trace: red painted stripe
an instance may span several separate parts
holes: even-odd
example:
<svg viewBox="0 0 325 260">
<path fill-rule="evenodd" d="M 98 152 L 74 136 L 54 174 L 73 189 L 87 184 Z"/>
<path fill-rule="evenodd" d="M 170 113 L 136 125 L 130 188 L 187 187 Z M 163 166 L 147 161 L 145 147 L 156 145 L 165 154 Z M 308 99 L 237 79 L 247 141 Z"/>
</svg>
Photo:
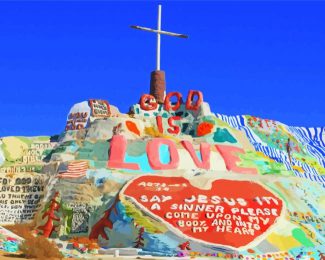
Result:
<svg viewBox="0 0 325 260">
<path fill-rule="evenodd" d="M 71 168 L 73 169 L 69 168 L 66 170 L 76 171 L 80 171 L 78 170 L 83 171 L 85 171 L 89 168 Z"/>
<path fill-rule="evenodd" d="M 62 173 L 64 174 L 60 174 L 59 177 L 60 178 L 77 178 L 82 177 L 87 175 L 85 174 L 76 174 Z"/>
<path fill-rule="evenodd" d="M 68 168 L 88 168 L 88 166 L 68 166 Z"/>
</svg>

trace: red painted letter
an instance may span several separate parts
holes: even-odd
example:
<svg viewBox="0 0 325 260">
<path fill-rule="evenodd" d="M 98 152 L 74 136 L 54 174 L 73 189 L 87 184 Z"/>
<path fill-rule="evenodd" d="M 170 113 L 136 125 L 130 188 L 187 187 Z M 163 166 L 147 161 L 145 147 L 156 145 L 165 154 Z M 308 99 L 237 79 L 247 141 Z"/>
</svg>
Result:
<svg viewBox="0 0 325 260">
<path fill-rule="evenodd" d="M 181 93 L 177 92 L 172 92 L 168 93 L 165 99 L 164 103 L 164 107 L 166 111 L 170 111 L 171 110 L 175 111 L 178 110 L 182 102 L 182 97 Z M 172 106 L 170 100 L 170 99 L 172 96 L 176 96 L 177 97 L 177 101 L 176 105 Z"/>
<path fill-rule="evenodd" d="M 201 91 L 198 91 L 190 90 L 186 101 L 186 109 L 191 110 L 198 110 L 200 106 L 203 101 L 203 96 Z M 192 103 L 194 100 L 194 96 L 197 96 L 198 98 L 195 104 L 192 104 Z"/>
<path fill-rule="evenodd" d="M 191 143 L 188 141 L 184 140 L 180 142 L 183 146 L 189 153 L 195 164 L 198 168 L 207 169 L 207 170 L 210 169 L 210 145 L 207 143 L 203 143 L 205 142 L 200 143 L 200 152 L 202 160 L 200 161 L 193 147 L 192 143 Z"/>
<path fill-rule="evenodd" d="M 173 134 L 179 134 L 180 130 L 180 127 L 177 125 L 173 124 L 173 121 L 176 120 L 181 120 L 181 117 L 179 116 L 173 116 L 169 118 L 168 119 L 168 123 L 171 128 L 169 128 L 167 129 L 168 133 Z"/>
<path fill-rule="evenodd" d="M 155 138 L 153 139 L 147 143 L 147 154 L 149 163 L 152 169 L 156 170 L 160 170 L 175 169 L 178 167 L 179 163 L 179 157 L 176 145 L 174 142 L 168 139 L 160 138 Z M 161 145 L 164 144 L 168 146 L 169 148 L 170 158 L 170 162 L 167 164 L 163 164 L 160 162 L 159 149 L 160 145 Z"/>
<path fill-rule="evenodd" d="M 241 159 L 237 156 L 237 152 L 238 153 L 244 154 L 245 153 L 243 149 L 237 147 L 222 145 L 215 145 L 219 153 L 220 153 L 224 160 L 226 165 L 227 170 L 230 171 L 230 170 L 239 173 L 244 173 L 257 174 L 258 172 L 256 168 L 245 168 L 237 166 L 237 162 L 241 161 L 239 160 Z"/>
<path fill-rule="evenodd" d="M 109 158 L 107 165 L 108 168 L 121 168 L 134 170 L 138 170 L 140 169 L 138 164 L 134 163 L 126 163 L 124 162 L 126 150 L 127 148 L 127 141 L 123 135 L 114 135 L 112 138 L 110 145 L 110 149 Z"/>
<path fill-rule="evenodd" d="M 145 94 L 141 96 L 140 103 L 140 108 L 147 111 L 156 109 L 158 105 L 155 100 L 154 96 L 147 94 Z"/>
<path fill-rule="evenodd" d="M 156 116 L 156 119 L 157 127 L 160 133 L 163 133 L 162 117 L 163 116 Z"/>
</svg>

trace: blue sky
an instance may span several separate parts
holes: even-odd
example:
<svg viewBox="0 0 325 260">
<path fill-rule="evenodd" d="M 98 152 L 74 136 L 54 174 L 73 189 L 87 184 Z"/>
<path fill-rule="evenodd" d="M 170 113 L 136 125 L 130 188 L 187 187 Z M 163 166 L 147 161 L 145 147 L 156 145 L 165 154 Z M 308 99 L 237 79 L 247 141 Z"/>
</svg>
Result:
<svg viewBox="0 0 325 260">
<path fill-rule="evenodd" d="M 279 121 L 289 125 L 306 126 L 325 126 L 325 18 L 325 2 L 267 2 L 263 1 L 215 2 L 162 2 L 162 29 L 188 34 L 190 38 L 184 39 L 162 36 L 161 65 L 166 72 L 167 91 L 180 91 L 185 96 L 190 89 L 200 89 L 214 112 L 230 115 L 249 114 Z M 157 2 L 76 2 L 41 2 L 0 2 L 0 136 L 17 135 L 48 135 L 60 133 L 64 128 L 67 113 L 73 104 L 91 98 L 105 99 L 125 113 L 131 104 L 138 102 L 140 95 L 149 92 L 150 72 L 155 69 L 156 38 L 154 34 L 131 29 L 128 26 L 135 24 L 150 27 L 156 27 Z"/>
</svg>

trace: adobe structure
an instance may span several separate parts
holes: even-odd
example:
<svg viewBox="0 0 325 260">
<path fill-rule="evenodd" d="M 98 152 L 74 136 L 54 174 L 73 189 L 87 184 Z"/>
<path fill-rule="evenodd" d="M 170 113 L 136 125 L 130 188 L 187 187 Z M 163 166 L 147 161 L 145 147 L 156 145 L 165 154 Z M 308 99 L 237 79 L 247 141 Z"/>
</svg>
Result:
<svg viewBox="0 0 325 260">
<path fill-rule="evenodd" d="M 252 116 L 225 116 L 211 112 L 200 91 L 191 91 L 181 100 L 182 93 L 172 92 L 167 94 L 163 104 L 158 104 L 150 94 L 144 95 L 138 104 L 132 106 L 133 115 L 120 113 L 116 107 L 103 100 L 91 100 L 75 104 L 69 112 L 65 129 L 58 137 L 5 137 L 1 139 L 0 162 L 1 210 L 0 219 L 1 225 L 32 221 L 36 219 L 35 231 L 61 244 L 61 252 L 66 256 L 82 257 L 88 254 L 113 254 L 120 247 L 120 254 L 149 254 L 155 256 L 208 256 L 238 259 L 244 256 L 250 259 L 294 259 L 298 256 L 310 256 L 314 259 L 321 259 L 321 254 L 324 250 L 324 172 L 324 128 L 291 127 L 276 121 L 263 119 Z M 69 242 L 77 237 L 88 238 L 96 244 L 85 248 Z M 290 162 L 286 147 L 289 136 L 292 149 Z M 173 95 L 180 101 L 176 103 L 168 102 Z M 2 244 L 13 243 L 3 238 Z M 195 95 L 196 104 L 192 101 Z"/>
</svg>

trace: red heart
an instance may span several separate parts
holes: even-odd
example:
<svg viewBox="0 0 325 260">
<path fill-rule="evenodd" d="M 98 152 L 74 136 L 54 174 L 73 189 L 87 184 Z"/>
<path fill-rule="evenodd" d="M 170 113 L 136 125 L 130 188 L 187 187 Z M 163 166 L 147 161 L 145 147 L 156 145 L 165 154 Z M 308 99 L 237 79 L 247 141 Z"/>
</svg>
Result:
<svg viewBox="0 0 325 260">
<path fill-rule="evenodd" d="M 211 189 L 203 189 L 192 186 L 186 178 L 182 177 L 168 177 L 148 175 L 138 177 L 132 180 L 120 191 L 137 206 L 156 219 L 166 224 L 169 229 L 181 236 L 206 244 L 227 246 L 238 249 L 242 247 L 246 247 L 258 238 L 266 234 L 275 223 L 278 218 L 282 215 L 284 208 L 282 200 L 275 195 L 260 184 L 250 181 L 224 180 L 226 179 L 211 180 Z M 181 204 L 184 208 L 179 208 Z"/>
</svg>

